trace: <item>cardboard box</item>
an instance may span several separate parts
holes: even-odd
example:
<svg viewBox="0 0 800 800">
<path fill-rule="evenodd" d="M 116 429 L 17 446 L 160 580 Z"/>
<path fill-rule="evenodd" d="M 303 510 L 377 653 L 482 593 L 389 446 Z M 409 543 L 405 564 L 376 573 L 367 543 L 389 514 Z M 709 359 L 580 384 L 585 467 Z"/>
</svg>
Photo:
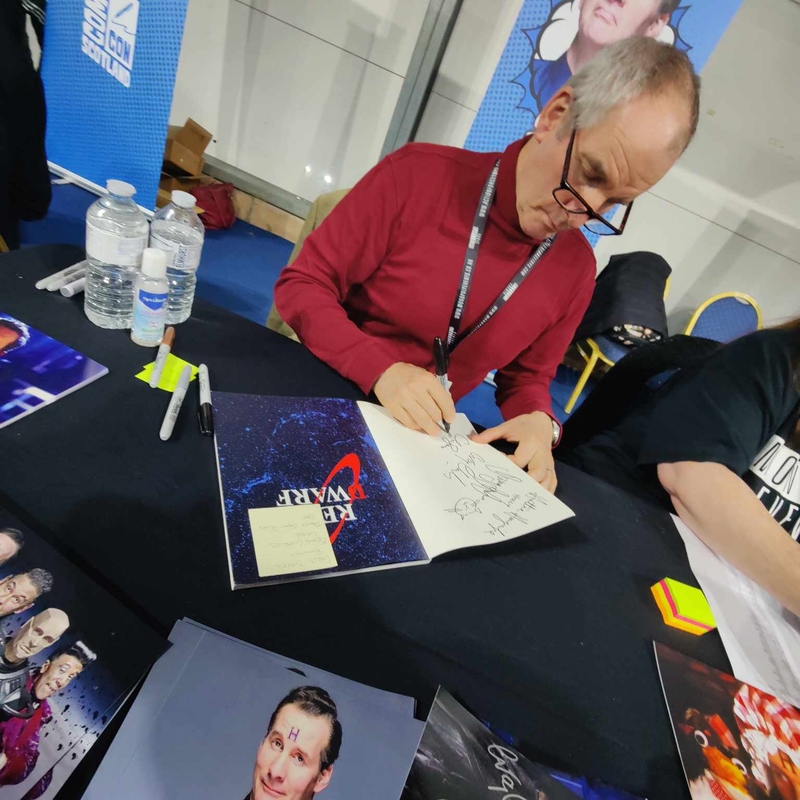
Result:
<svg viewBox="0 0 800 800">
<path fill-rule="evenodd" d="M 169 126 L 164 158 L 163 170 L 169 174 L 179 176 L 183 175 L 198 176 L 202 174 L 204 163 L 203 154 L 213 135 L 189 117 L 184 126 Z"/>
<path fill-rule="evenodd" d="M 168 204 L 171 200 L 171 194 L 173 190 L 180 190 L 192 193 L 197 185 L 215 182 L 214 179 L 207 176 L 188 176 L 178 177 L 162 173 L 156 200 L 156 207 L 160 208 Z M 202 214 L 203 210 L 196 206 L 195 209 L 196 213 Z"/>
</svg>

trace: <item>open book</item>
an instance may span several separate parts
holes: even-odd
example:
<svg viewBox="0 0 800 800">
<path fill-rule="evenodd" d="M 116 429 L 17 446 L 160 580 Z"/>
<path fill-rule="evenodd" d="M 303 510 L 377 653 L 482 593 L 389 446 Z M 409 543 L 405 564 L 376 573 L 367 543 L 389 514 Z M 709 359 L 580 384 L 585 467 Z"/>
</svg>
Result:
<svg viewBox="0 0 800 800">
<path fill-rule="evenodd" d="M 232 588 L 237 588 L 427 562 L 444 552 L 516 538 L 573 516 L 572 512 L 496 449 L 470 441 L 471 424 L 460 414 L 449 432 L 433 437 L 406 429 L 375 404 L 328 398 L 287 398 L 213 392 L 215 435 Z"/>
</svg>

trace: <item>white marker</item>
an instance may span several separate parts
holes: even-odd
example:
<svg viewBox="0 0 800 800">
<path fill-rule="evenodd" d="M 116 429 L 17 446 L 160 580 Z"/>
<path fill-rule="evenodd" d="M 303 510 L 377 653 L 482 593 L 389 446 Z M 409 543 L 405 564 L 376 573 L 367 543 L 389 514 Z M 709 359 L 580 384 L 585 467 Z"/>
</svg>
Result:
<svg viewBox="0 0 800 800">
<path fill-rule="evenodd" d="M 38 290 L 46 289 L 50 283 L 58 280 L 63 277 L 69 277 L 77 271 L 86 269 L 87 265 L 87 261 L 82 261 L 46 277 L 36 282 L 34 287 Z"/>
<path fill-rule="evenodd" d="M 164 419 L 159 434 L 162 441 L 167 441 L 170 437 L 172 433 L 190 382 L 192 371 L 191 366 L 187 364 L 182 371 L 177 385 L 173 393 Z"/>
<path fill-rule="evenodd" d="M 55 278 L 51 277 L 45 288 L 50 292 L 58 291 L 61 287 L 78 279 L 85 276 L 89 262 L 81 262 L 62 275 Z"/>
<path fill-rule="evenodd" d="M 175 338 L 175 327 L 169 326 L 165 331 L 157 355 L 149 381 L 150 388 L 157 388 L 161 378 L 162 373 Z"/>
<path fill-rule="evenodd" d="M 61 295 L 65 297 L 71 297 L 84 291 L 86 281 L 85 277 L 81 277 L 76 280 L 61 287 L 60 290 Z"/>
</svg>

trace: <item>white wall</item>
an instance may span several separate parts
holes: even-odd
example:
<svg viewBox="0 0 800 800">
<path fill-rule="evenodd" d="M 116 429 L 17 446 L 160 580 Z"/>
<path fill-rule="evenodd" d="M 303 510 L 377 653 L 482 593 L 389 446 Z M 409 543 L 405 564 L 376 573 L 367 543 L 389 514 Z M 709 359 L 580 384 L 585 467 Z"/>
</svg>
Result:
<svg viewBox="0 0 800 800">
<path fill-rule="evenodd" d="M 644 249 L 661 253 L 675 270 L 668 302 L 672 332 L 678 332 L 694 307 L 707 297 L 720 291 L 739 290 L 757 298 L 768 321 L 800 314 L 800 89 L 800 6 L 789 0 L 746 0 L 703 71 L 702 115 L 697 137 L 679 163 L 663 181 L 638 201 L 624 236 L 604 239 L 596 250 L 601 268 L 612 254 Z M 523 0 L 466 0 L 416 139 L 462 146 Z"/>
<path fill-rule="evenodd" d="M 215 135 L 208 152 L 228 163 L 311 201 L 320 193 L 353 185 L 378 159 L 428 4 L 426 0 L 190 0 L 170 122 L 180 124 L 190 115 Z"/>
</svg>

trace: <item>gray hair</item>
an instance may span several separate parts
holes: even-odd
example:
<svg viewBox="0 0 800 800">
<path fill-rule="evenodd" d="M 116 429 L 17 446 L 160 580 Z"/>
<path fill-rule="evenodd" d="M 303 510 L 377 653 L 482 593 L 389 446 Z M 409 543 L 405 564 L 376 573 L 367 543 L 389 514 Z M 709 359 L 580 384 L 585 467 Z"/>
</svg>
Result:
<svg viewBox="0 0 800 800">
<path fill-rule="evenodd" d="M 645 95 L 658 95 L 673 91 L 686 99 L 691 118 L 683 135 L 675 145 L 679 152 L 684 151 L 695 134 L 699 117 L 700 79 L 687 55 L 674 47 L 647 37 L 631 37 L 606 47 L 566 82 L 573 90 L 573 98 L 560 132 L 565 135 L 573 128 L 588 128 L 597 125 L 614 109 Z"/>
<path fill-rule="evenodd" d="M 664 15 L 671 15 L 678 7 L 680 3 L 680 0 L 662 0 L 659 7 L 659 16 Z"/>
</svg>

